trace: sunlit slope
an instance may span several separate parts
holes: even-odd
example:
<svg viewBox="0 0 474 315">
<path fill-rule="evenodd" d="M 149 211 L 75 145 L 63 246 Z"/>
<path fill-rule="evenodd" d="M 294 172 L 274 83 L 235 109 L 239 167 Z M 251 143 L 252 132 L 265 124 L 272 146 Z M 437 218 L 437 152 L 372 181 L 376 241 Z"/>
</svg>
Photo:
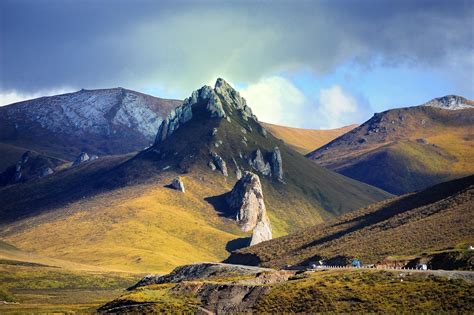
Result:
<svg viewBox="0 0 474 315">
<path fill-rule="evenodd" d="M 214 181 L 209 178 L 202 182 L 190 176 L 184 178 L 187 190 L 185 194 L 163 186 L 173 178 L 166 175 L 163 181 L 159 180 L 152 184 L 120 189 L 74 202 L 45 213 L 19 221 L 4 228 L 2 236 L 5 240 L 24 250 L 33 251 L 45 256 L 105 267 L 111 269 L 119 269 L 129 271 L 167 271 L 178 265 L 196 261 L 216 261 L 225 257 L 227 242 L 242 235 L 236 227 L 217 215 L 211 205 L 206 202 L 204 198 L 226 190 L 220 180 Z"/>
<path fill-rule="evenodd" d="M 307 155 L 322 165 L 347 176 L 380 188 L 395 194 L 402 194 L 422 189 L 435 184 L 474 173 L 474 109 L 449 110 L 425 106 L 395 109 L 378 114 L 360 126 Z"/>
<path fill-rule="evenodd" d="M 293 148 L 302 154 L 306 154 L 324 145 L 347 132 L 357 127 L 357 125 L 350 125 L 335 129 L 312 129 L 296 128 L 266 123 L 261 124 L 276 137 L 284 141 Z"/>
</svg>

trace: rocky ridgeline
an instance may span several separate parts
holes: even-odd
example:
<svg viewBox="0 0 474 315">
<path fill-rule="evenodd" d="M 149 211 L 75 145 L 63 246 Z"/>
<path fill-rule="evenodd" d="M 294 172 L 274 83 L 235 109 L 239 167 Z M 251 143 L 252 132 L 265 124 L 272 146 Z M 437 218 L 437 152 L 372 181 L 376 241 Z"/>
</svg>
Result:
<svg viewBox="0 0 474 315">
<path fill-rule="evenodd" d="M 235 218 L 239 226 L 244 232 L 253 231 L 250 245 L 254 245 L 264 241 L 272 239 L 272 233 L 270 225 L 270 221 L 267 214 L 263 196 L 262 187 L 258 175 L 250 172 L 245 172 L 240 180 L 238 180 L 231 192 L 228 195 L 226 199 L 228 205 L 231 211 L 235 214 Z"/>
<path fill-rule="evenodd" d="M 463 97 L 455 95 L 447 95 L 447 96 L 436 98 L 424 104 L 424 106 L 436 107 L 439 108 L 451 110 L 457 110 L 470 108 L 474 108 L 474 102 L 470 101 Z"/>
<path fill-rule="evenodd" d="M 247 106 L 245 99 L 223 79 L 220 78 L 216 81 L 214 89 L 209 86 L 204 86 L 198 90 L 192 92 L 191 96 L 185 99 L 184 103 L 180 106 L 176 107 L 160 125 L 156 138 L 155 143 L 162 142 L 181 126 L 192 119 L 193 115 L 193 106 L 197 104 L 205 103 L 207 112 L 211 118 L 225 118 L 230 120 L 225 111 L 222 103 L 221 98 L 229 104 L 228 109 L 231 113 L 235 110 L 239 112 L 242 118 L 246 120 L 250 117 L 257 119 L 253 114 L 249 106 Z"/>
</svg>

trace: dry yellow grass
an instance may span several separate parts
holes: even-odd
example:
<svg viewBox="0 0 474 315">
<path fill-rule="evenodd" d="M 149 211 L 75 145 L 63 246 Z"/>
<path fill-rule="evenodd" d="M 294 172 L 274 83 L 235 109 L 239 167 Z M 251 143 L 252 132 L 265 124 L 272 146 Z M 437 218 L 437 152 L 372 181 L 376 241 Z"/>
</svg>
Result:
<svg viewBox="0 0 474 315">
<path fill-rule="evenodd" d="M 276 137 L 281 139 L 291 146 L 300 153 L 305 154 L 310 152 L 324 145 L 343 134 L 358 126 L 354 124 L 335 129 L 308 129 L 288 127 L 266 123 L 262 123 L 263 126 Z"/>
</svg>

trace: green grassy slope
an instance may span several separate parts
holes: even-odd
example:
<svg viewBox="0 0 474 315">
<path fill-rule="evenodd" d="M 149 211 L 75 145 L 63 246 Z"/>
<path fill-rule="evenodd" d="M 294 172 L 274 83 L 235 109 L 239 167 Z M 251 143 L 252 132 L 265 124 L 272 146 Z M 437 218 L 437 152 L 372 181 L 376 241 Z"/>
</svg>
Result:
<svg viewBox="0 0 474 315">
<path fill-rule="evenodd" d="M 410 194 L 372 205 L 366 208 L 346 214 L 327 223 L 315 226 L 287 236 L 236 251 L 227 261 L 234 263 L 258 264 L 264 266 L 282 267 L 288 264 L 300 264 L 305 265 L 312 261 L 321 259 L 334 260 L 345 257 L 358 257 L 365 263 L 375 263 L 391 255 L 415 255 L 425 252 L 451 247 L 463 242 L 468 244 L 474 242 L 474 219 L 472 215 L 472 208 L 474 197 L 474 176 L 471 176 L 437 185 L 419 193 Z"/>
</svg>

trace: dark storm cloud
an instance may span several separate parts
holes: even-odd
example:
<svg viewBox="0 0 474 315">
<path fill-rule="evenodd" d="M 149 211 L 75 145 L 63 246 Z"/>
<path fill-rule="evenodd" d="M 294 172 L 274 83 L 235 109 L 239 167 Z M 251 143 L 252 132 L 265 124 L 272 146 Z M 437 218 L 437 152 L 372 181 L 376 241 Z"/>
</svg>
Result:
<svg viewBox="0 0 474 315">
<path fill-rule="evenodd" d="M 1 20 L 0 90 L 27 92 L 64 86 L 93 88 L 119 85 L 133 87 L 155 84 L 186 91 L 210 81 L 218 75 L 229 77 L 234 81 L 253 82 L 265 75 L 304 68 L 323 74 L 349 59 L 367 67 L 376 61 L 390 64 L 407 63 L 452 71 L 451 75 L 472 78 L 473 66 L 473 1 L 298 1 L 278 2 L 256 1 L 224 2 L 212 1 L 173 2 L 141 1 L 47 1 L 4 0 L 0 2 Z"/>
</svg>

